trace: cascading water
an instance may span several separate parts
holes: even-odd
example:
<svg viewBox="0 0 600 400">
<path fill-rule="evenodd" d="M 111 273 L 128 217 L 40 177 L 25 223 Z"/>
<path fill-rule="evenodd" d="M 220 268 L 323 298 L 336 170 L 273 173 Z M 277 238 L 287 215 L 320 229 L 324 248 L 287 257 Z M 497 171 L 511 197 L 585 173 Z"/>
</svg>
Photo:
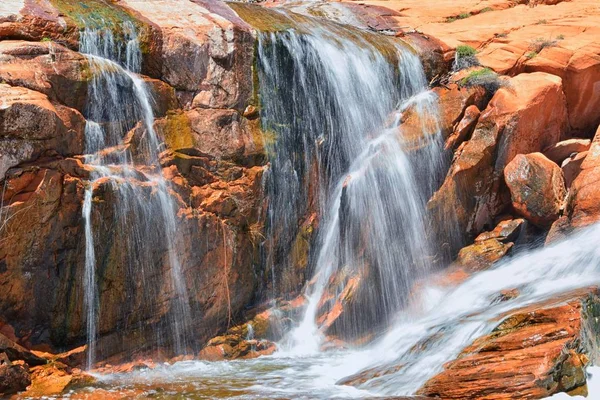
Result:
<svg viewBox="0 0 600 400">
<path fill-rule="evenodd" d="M 281 256 L 292 247 L 300 222 L 313 212 L 321 217 L 315 254 L 310 254 L 316 278 L 308 290 L 309 301 L 304 321 L 291 337 L 297 351 L 315 351 L 318 346 L 318 334 L 315 322 L 323 293 L 334 275 L 340 280 L 361 279 L 370 282 L 362 287 L 361 300 L 344 320 L 335 326 L 335 334 L 352 339 L 363 335 L 379 325 L 385 325 L 404 303 L 411 281 L 428 270 L 424 255 L 429 254 L 424 212 L 426 202 L 433 190 L 442 159 L 436 116 L 436 98 L 428 91 L 420 60 L 407 47 L 380 37 L 373 39 L 369 34 L 333 24 L 316 24 L 309 19 L 296 20 L 291 13 L 286 15 L 297 28 L 277 33 L 264 33 L 259 36 L 258 57 L 263 129 L 272 140 L 268 145 L 270 168 L 265 183 L 269 201 L 267 232 L 270 269 L 288 270 L 290 261 Z M 422 142 L 417 145 L 404 139 L 399 117 L 408 110 L 419 115 Z M 343 282 L 327 289 L 337 297 L 346 288 Z"/>
<path fill-rule="evenodd" d="M 143 80 L 135 74 L 141 70 L 141 52 L 135 28 L 132 23 L 123 23 L 123 41 L 117 40 L 111 30 L 84 30 L 81 35 L 80 49 L 88 58 L 93 77 L 89 87 L 88 104 L 86 110 L 86 162 L 93 167 L 92 180 L 86 189 L 83 208 L 86 254 L 84 281 L 87 322 L 88 368 L 93 366 L 96 349 L 99 320 L 102 316 L 98 283 L 99 268 L 106 262 L 102 243 L 95 243 L 92 213 L 94 191 L 98 185 L 108 185 L 117 195 L 114 213 L 119 236 L 128 252 L 124 263 L 132 286 L 141 285 L 145 301 L 153 302 L 160 290 L 159 283 L 151 282 L 156 257 L 148 247 L 151 243 L 166 242 L 167 263 L 170 271 L 171 291 L 176 295 L 172 301 L 167 329 L 172 336 L 175 350 L 179 355 L 186 351 L 186 332 L 190 314 L 187 291 L 180 262 L 178 258 L 175 205 L 168 192 L 168 188 L 160 168 L 158 152 L 160 143 L 153 126 L 154 118 L 151 103 L 151 96 Z M 136 149 L 136 157 L 144 161 L 142 165 L 134 165 L 132 155 L 123 144 L 127 133 L 140 120 L 145 133 Z M 161 329 L 156 333 L 158 342 L 163 341 Z M 157 221 L 163 229 L 156 230 Z"/>
<path fill-rule="evenodd" d="M 410 395 L 479 336 L 492 331 L 502 313 L 554 296 L 563 291 L 600 284 L 600 226 L 594 226 L 564 241 L 506 261 L 489 270 L 474 275 L 456 286 L 435 287 L 422 284 L 412 290 L 410 303 L 405 296 L 413 281 L 428 272 L 426 257 L 430 252 L 425 227 L 424 205 L 437 183 L 442 161 L 436 117 L 435 96 L 428 92 L 418 58 L 401 47 L 383 51 L 364 35 L 330 24 L 306 25 L 306 18 L 297 30 L 259 34 L 259 59 L 263 127 L 274 140 L 268 143 L 270 170 L 264 181 L 269 195 L 267 241 L 269 268 L 276 277 L 292 263 L 284 254 L 296 237 L 298 226 L 309 213 L 320 214 L 319 235 L 311 261 L 316 276 L 307 287 L 308 305 L 303 322 L 291 335 L 290 348 L 271 357 L 215 363 L 189 361 L 142 371 L 100 377 L 102 382 L 126 396 L 156 396 L 157 392 L 196 398 L 292 398 L 319 399 Z M 360 297 L 367 300 L 366 308 L 351 311 L 351 317 L 337 331 L 351 337 L 364 332 L 370 325 L 391 326 L 386 335 L 375 340 L 368 349 L 319 353 L 317 316 L 326 305 L 325 295 L 339 296 L 345 288 L 334 277 L 366 273 L 374 291 Z M 100 179 L 109 178 L 112 185 L 126 182 L 127 161 L 117 166 L 94 160 Z M 385 371 L 357 388 L 336 384 L 341 379 L 366 369 L 382 367 Z M 501 289 L 519 289 L 519 296 L 503 302 L 494 301 Z M 419 117 L 417 127 L 421 134 L 416 141 L 407 133 L 411 114 Z M 104 138 L 102 121 L 89 122 L 90 138 Z M 87 193 L 84 214 L 91 235 L 91 191 Z M 135 208 L 137 203 L 122 190 L 122 202 Z M 248 339 L 253 340 L 254 326 L 247 325 Z M 93 265 L 88 283 L 94 287 Z M 90 241 L 90 256 L 97 247 Z M 109 144 L 118 147 L 120 139 Z"/>
</svg>

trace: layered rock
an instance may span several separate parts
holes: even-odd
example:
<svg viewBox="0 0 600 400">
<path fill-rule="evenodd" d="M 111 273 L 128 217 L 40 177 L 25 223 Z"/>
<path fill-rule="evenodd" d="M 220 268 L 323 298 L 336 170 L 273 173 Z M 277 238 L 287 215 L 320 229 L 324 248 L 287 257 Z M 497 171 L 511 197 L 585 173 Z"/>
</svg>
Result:
<svg viewBox="0 0 600 400">
<path fill-rule="evenodd" d="M 443 371 L 430 379 L 417 393 L 447 399 L 495 399 L 542 398 L 558 392 L 587 393 L 585 368 L 597 350 L 595 340 L 589 340 L 590 336 L 597 335 L 598 294 L 596 290 L 589 291 L 584 290 L 509 312 L 490 334 L 477 339 L 454 360 L 446 364 Z"/>
</svg>

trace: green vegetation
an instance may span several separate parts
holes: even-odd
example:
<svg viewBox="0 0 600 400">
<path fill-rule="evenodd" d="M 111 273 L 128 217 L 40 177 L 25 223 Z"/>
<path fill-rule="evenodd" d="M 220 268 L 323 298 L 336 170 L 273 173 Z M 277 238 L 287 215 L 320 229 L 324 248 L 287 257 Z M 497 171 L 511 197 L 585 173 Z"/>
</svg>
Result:
<svg viewBox="0 0 600 400">
<path fill-rule="evenodd" d="M 490 7 L 486 7 L 480 11 L 480 13 L 484 13 L 493 11 L 494 10 Z"/>
<path fill-rule="evenodd" d="M 538 52 L 532 51 L 530 52 L 529 52 L 525 55 L 528 59 L 532 59 L 538 55 Z"/>
<path fill-rule="evenodd" d="M 499 75 L 489 68 L 480 68 L 482 69 L 475 70 L 471 72 L 465 77 L 459 81 L 459 86 L 464 87 L 470 87 L 479 86 L 485 89 L 487 94 L 491 96 L 500 88 L 506 86 L 506 81 L 502 80 Z"/>
<path fill-rule="evenodd" d="M 541 19 L 537 21 L 536 24 L 539 25 L 543 24 L 547 24 L 547 20 L 545 19 Z"/>
<path fill-rule="evenodd" d="M 43 37 L 41 40 L 41 42 L 51 42 L 52 40 L 51 38 L 47 37 Z"/>
<path fill-rule="evenodd" d="M 456 16 L 448 17 L 446 18 L 445 22 L 450 23 L 460 19 L 465 19 L 470 17 L 471 15 L 471 13 L 464 12 L 466 13 L 462 13 Z"/>
<path fill-rule="evenodd" d="M 456 57 L 463 58 L 461 57 L 475 56 L 477 52 L 476 49 L 468 45 L 458 45 L 456 49 Z"/>
<path fill-rule="evenodd" d="M 555 38 L 558 40 L 564 40 L 565 38 L 566 37 L 562 34 L 559 35 Z"/>
</svg>

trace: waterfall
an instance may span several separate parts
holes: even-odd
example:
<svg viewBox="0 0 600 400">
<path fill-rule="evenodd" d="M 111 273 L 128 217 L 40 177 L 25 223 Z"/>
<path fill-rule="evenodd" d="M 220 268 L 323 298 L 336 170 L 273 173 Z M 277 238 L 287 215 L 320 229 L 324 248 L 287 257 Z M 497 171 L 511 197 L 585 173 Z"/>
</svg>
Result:
<svg viewBox="0 0 600 400">
<path fill-rule="evenodd" d="M 360 289 L 361 302 L 346 312 L 350 315 L 335 327 L 335 334 L 355 340 L 375 327 L 388 325 L 392 317 L 406 302 L 407 293 L 414 279 L 427 273 L 426 255 L 430 253 L 425 228 L 425 205 L 435 186 L 442 159 L 435 96 L 428 91 L 423 69 L 417 56 L 406 45 L 340 25 L 298 17 L 282 11 L 295 27 L 281 32 L 264 32 L 259 35 L 258 56 L 262 127 L 265 132 L 270 165 L 265 184 L 268 201 L 267 224 L 268 269 L 283 292 L 291 290 L 277 277 L 285 278 L 286 271 L 294 268 L 293 261 L 284 255 L 294 244 L 299 225 L 313 212 L 319 216 L 319 233 L 308 261 L 315 277 L 304 292 L 309 299 L 303 323 L 292 334 L 290 345 L 300 352 L 315 352 L 319 345 L 319 329 L 315 322 L 319 309 L 331 308 L 332 304 L 323 304 L 323 294 L 327 289 L 336 299 L 346 288 L 346 282 L 332 284 L 331 280 L 365 279 L 369 282 Z M 405 111 L 415 112 L 419 117 L 424 140 L 417 149 L 403 137 L 401 120 Z"/>
<path fill-rule="evenodd" d="M 86 162 L 94 168 L 91 181 L 84 192 L 83 218 L 85 226 L 85 260 L 84 283 L 88 352 L 87 367 L 92 368 L 95 359 L 100 313 L 100 297 L 98 285 L 98 251 L 105 243 L 95 243 L 92 211 L 95 185 L 105 184 L 118 193 L 114 210 L 120 237 L 124 242 L 123 247 L 128 253 L 124 260 L 132 289 L 141 284 L 142 294 L 148 302 L 156 301 L 160 283 L 152 281 L 155 267 L 152 243 L 166 242 L 167 261 L 171 276 L 170 281 L 171 289 L 175 296 L 171 303 L 168 326 L 176 352 L 181 355 L 187 348 L 186 338 L 190 315 L 187 290 L 177 248 L 178 241 L 176 208 L 161 170 L 159 160 L 159 140 L 154 129 L 154 117 L 152 109 L 152 98 L 144 81 L 137 74 L 141 69 L 141 51 L 135 27 L 127 21 L 122 28 L 123 38 L 116 38 L 114 33 L 108 29 L 98 30 L 85 29 L 80 36 L 80 50 L 87 56 L 93 76 L 89 86 L 88 102 L 86 109 Z M 129 149 L 124 146 L 124 138 L 139 120 L 145 133 L 136 149 L 135 159 L 143 160 L 144 164 L 136 165 Z M 162 340 L 163 332 L 155 332 L 158 342 Z"/>
</svg>

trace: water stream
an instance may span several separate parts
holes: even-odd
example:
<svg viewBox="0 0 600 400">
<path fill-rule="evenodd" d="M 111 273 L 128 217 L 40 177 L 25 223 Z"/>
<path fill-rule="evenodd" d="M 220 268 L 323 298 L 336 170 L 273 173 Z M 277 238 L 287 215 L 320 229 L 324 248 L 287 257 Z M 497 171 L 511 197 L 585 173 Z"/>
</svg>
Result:
<svg viewBox="0 0 600 400">
<path fill-rule="evenodd" d="M 123 23 L 123 38 L 116 39 L 113 31 L 87 29 L 81 33 L 80 50 L 87 56 L 93 76 L 89 89 L 88 104 L 86 111 L 86 162 L 93 167 L 92 180 L 86 189 L 83 208 L 85 231 L 86 256 L 84 279 L 88 351 L 88 368 L 94 364 L 101 307 L 98 284 L 98 253 L 105 253 L 104 244 L 95 241 L 92 215 L 94 192 L 98 184 L 109 185 L 117 194 L 117 203 L 114 210 L 116 223 L 127 250 L 125 260 L 120 260 L 129 271 L 127 278 L 141 283 L 141 290 L 148 301 L 154 301 L 156 291 L 163 290 L 151 279 L 157 261 L 149 246 L 161 242 L 166 243 L 167 262 L 171 277 L 171 288 L 175 295 L 171 305 L 167 333 L 156 331 L 159 343 L 161 335 L 168 334 L 172 335 L 176 353 L 183 354 L 186 350 L 186 329 L 190 316 L 187 292 L 178 255 L 177 244 L 178 240 L 175 207 L 159 164 L 159 141 L 153 127 L 152 97 L 146 84 L 136 73 L 141 70 L 141 52 L 135 28 L 132 23 Z M 126 135 L 139 120 L 145 133 L 136 149 L 136 158 L 143 160 L 143 164 L 135 163 L 129 150 L 122 149 Z M 162 226 L 157 231 L 155 225 Z"/>
</svg>

